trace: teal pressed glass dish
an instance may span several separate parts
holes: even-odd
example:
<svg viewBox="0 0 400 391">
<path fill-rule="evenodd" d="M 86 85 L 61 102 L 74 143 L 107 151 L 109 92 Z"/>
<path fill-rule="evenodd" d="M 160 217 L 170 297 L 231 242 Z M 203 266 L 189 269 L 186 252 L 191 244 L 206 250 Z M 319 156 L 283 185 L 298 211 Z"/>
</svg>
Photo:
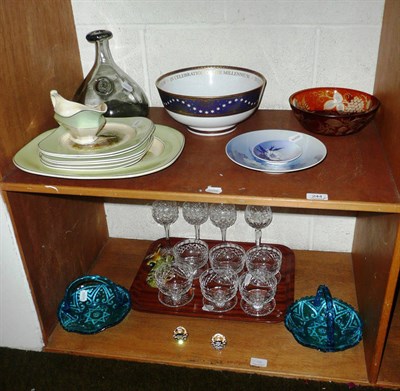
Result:
<svg viewBox="0 0 400 391">
<path fill-rule="evenodd" d="M 287 310 L 285 317 L 285 326 L 293 335 L 297 342 L 306 347 L 317 349 L 323 352 L 334 352 L 348 349 L 358 344 L 362 338 L 362 330 L 363 326 L 362 321 L 358 313 L 348 304 L 336 298 L 332 298 L 331 294 L 327 286 L 320 285 L 315 296 L 304 297 L 294 302 Z"/>
<path fill-rule="evenodd" d="M 131 309 L 131 300 L 128 290 L 106 278 L 98 275 L 87 275 L 74 280 L 66 289 L 65 295 L 58 308 L 58 318 L 61 325 L 66 331 L 84 334 L 93 334 L 120 323 L 125 317 Z"/>
</svg>

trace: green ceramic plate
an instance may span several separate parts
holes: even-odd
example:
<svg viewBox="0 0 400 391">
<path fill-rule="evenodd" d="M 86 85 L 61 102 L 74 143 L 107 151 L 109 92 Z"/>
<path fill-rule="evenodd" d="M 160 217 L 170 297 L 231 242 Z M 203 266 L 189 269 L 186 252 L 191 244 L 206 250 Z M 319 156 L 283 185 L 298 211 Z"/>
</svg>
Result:
<svg viewBox="0 0 400 391">
<path fill-rule="evenodd" d="M 37 143 L 41 153 L 47 156 L 61 157 L 73 159 L 90 159 L 114 155 L 118 155 L 124 152 L 139 148 L 154 133 L 154 125 L 152 121 L 147 118 L 141 117 L 126 118 L 108 118 L 106 123 L 100 134 L 98 141 L 89 145 L 79 145 L 72 141 L 69 132 L 62 127 L 55 129 L 45 138 Z M 102 138 L 101 135 L 113 136 L 111 137 Z"/>
<path fill-rule="evenodd" d="M 164 169 L 174 163 L 181 153 L 183 149 L 185 141 L 184 136 L 178 130 L 162 125 L 156 125 L 156 129 L 154 135 L 157 140 L 147 154 L 137 163 L 131 166 L 121 168 L 100 170 L 80 170 L 51 168 L 44 165 L 41 161 L 39 155 L 38 144 L 50 134 L 53 130 L 48 131 L 38 136 L 20 150 L 14 157 L 13 162 L 21 170 L 34 174 L 45 176 L 72 179 L 105 179 L 128 178 L 136 177 L 150 174 Z"/>
</svg>

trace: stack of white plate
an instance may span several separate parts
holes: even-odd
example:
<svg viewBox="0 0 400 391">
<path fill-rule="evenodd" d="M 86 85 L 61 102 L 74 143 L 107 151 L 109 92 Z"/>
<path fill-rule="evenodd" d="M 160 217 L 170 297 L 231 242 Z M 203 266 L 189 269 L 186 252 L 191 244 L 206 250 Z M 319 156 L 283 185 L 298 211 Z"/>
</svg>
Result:
<svg viewBox="0 0 400 391">
<path fill-rule="evenodd" d="M 107 122 L 101 131 L 98 138 L 94 143 L 85 145 L 76 144 L 71 138 L 69 132 L 62 127 L 56 129 L 38 144 L 40 160 L 45 166 L 58 169 L 78 171 L 81 170 L 101 170 L 116 169 L 133 165 L 139 162 L 145 155 L 152 145 L 154 138 L 154 133 L 156 128 L 152 120 L 142 117 L 132 118 L 107 118 Z"/>
</svg>

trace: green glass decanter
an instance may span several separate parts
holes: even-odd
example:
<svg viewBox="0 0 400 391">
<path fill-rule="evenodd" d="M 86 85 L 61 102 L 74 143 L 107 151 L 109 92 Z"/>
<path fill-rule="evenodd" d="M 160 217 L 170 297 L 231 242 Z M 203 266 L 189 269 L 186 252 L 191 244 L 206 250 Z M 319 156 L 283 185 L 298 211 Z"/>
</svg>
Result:
<svg viewBox="0 0 400 391">
<path fill-rule="evenodd" d="M 96 47 L 96 59 L 94 65 L 75 94 L 74 100 L 89 106 L 94 106 L 106 102 L 108 108 L 105 117 L 128 117 L 147 116 L 149 109 L 148 99 L 140 86 L 135 81 L 116 65 L 110 51 L 109 42 L 113 35 L 109 30 L 96 30 L 87 34 L 86 38 L 88 42 L 95 43 Z"/>
</svg>

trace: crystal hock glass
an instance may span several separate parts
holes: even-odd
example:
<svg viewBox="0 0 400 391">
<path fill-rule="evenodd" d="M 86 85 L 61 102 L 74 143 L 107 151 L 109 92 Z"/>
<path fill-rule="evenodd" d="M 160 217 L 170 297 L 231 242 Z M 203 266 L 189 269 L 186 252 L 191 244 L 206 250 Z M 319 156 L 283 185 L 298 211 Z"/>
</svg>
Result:
<svg viewBox="0 0 400 391">
<path fill-rule="evenodd" d="M 256 246 L 259 246 L 261 242 L 262 230 L 271 224 L 272 218 L 272 211 L 269 206 L 265 206 L 247 205 L 245 211 L 245 220 L 249 226 L 255 229 L 255 240 Z"/>
<path fill-rule="evenodd" d="M 221 203 L 219 204 L 211 204 L 209 212 L 211 221 L 216 227 L 220 228 L 222 237 L 222 241 L 226 242 L 226 232 L 227 228 L 231 226 L 235 223 L 237 216 L 236 207 L 232 204 L 225 204 Z"/>
<path fill-rule="evenodd" d="M 173 201 L 154 201 L 152 205 L 152 215 L 155 221 L 159 224 L 164 226 L 165 234 L 166 245 L 164 248 L 164 253 L 172 255 L 172 249 L 170 243 L 170 225 L 176 222 L 179 215 L 179 211 L 177 202 Z"/>
<path fill-rule="evenodd" d="M 190 202 L 184 202 L 182 206 L 183 217 L 188 224 L 194 225 L 195 229 L 195 239 L 200 240 L 200 225 L 205 223 L 207 220 L 209 215 L 208 208 L 208 203 Z"/>
</svg>

